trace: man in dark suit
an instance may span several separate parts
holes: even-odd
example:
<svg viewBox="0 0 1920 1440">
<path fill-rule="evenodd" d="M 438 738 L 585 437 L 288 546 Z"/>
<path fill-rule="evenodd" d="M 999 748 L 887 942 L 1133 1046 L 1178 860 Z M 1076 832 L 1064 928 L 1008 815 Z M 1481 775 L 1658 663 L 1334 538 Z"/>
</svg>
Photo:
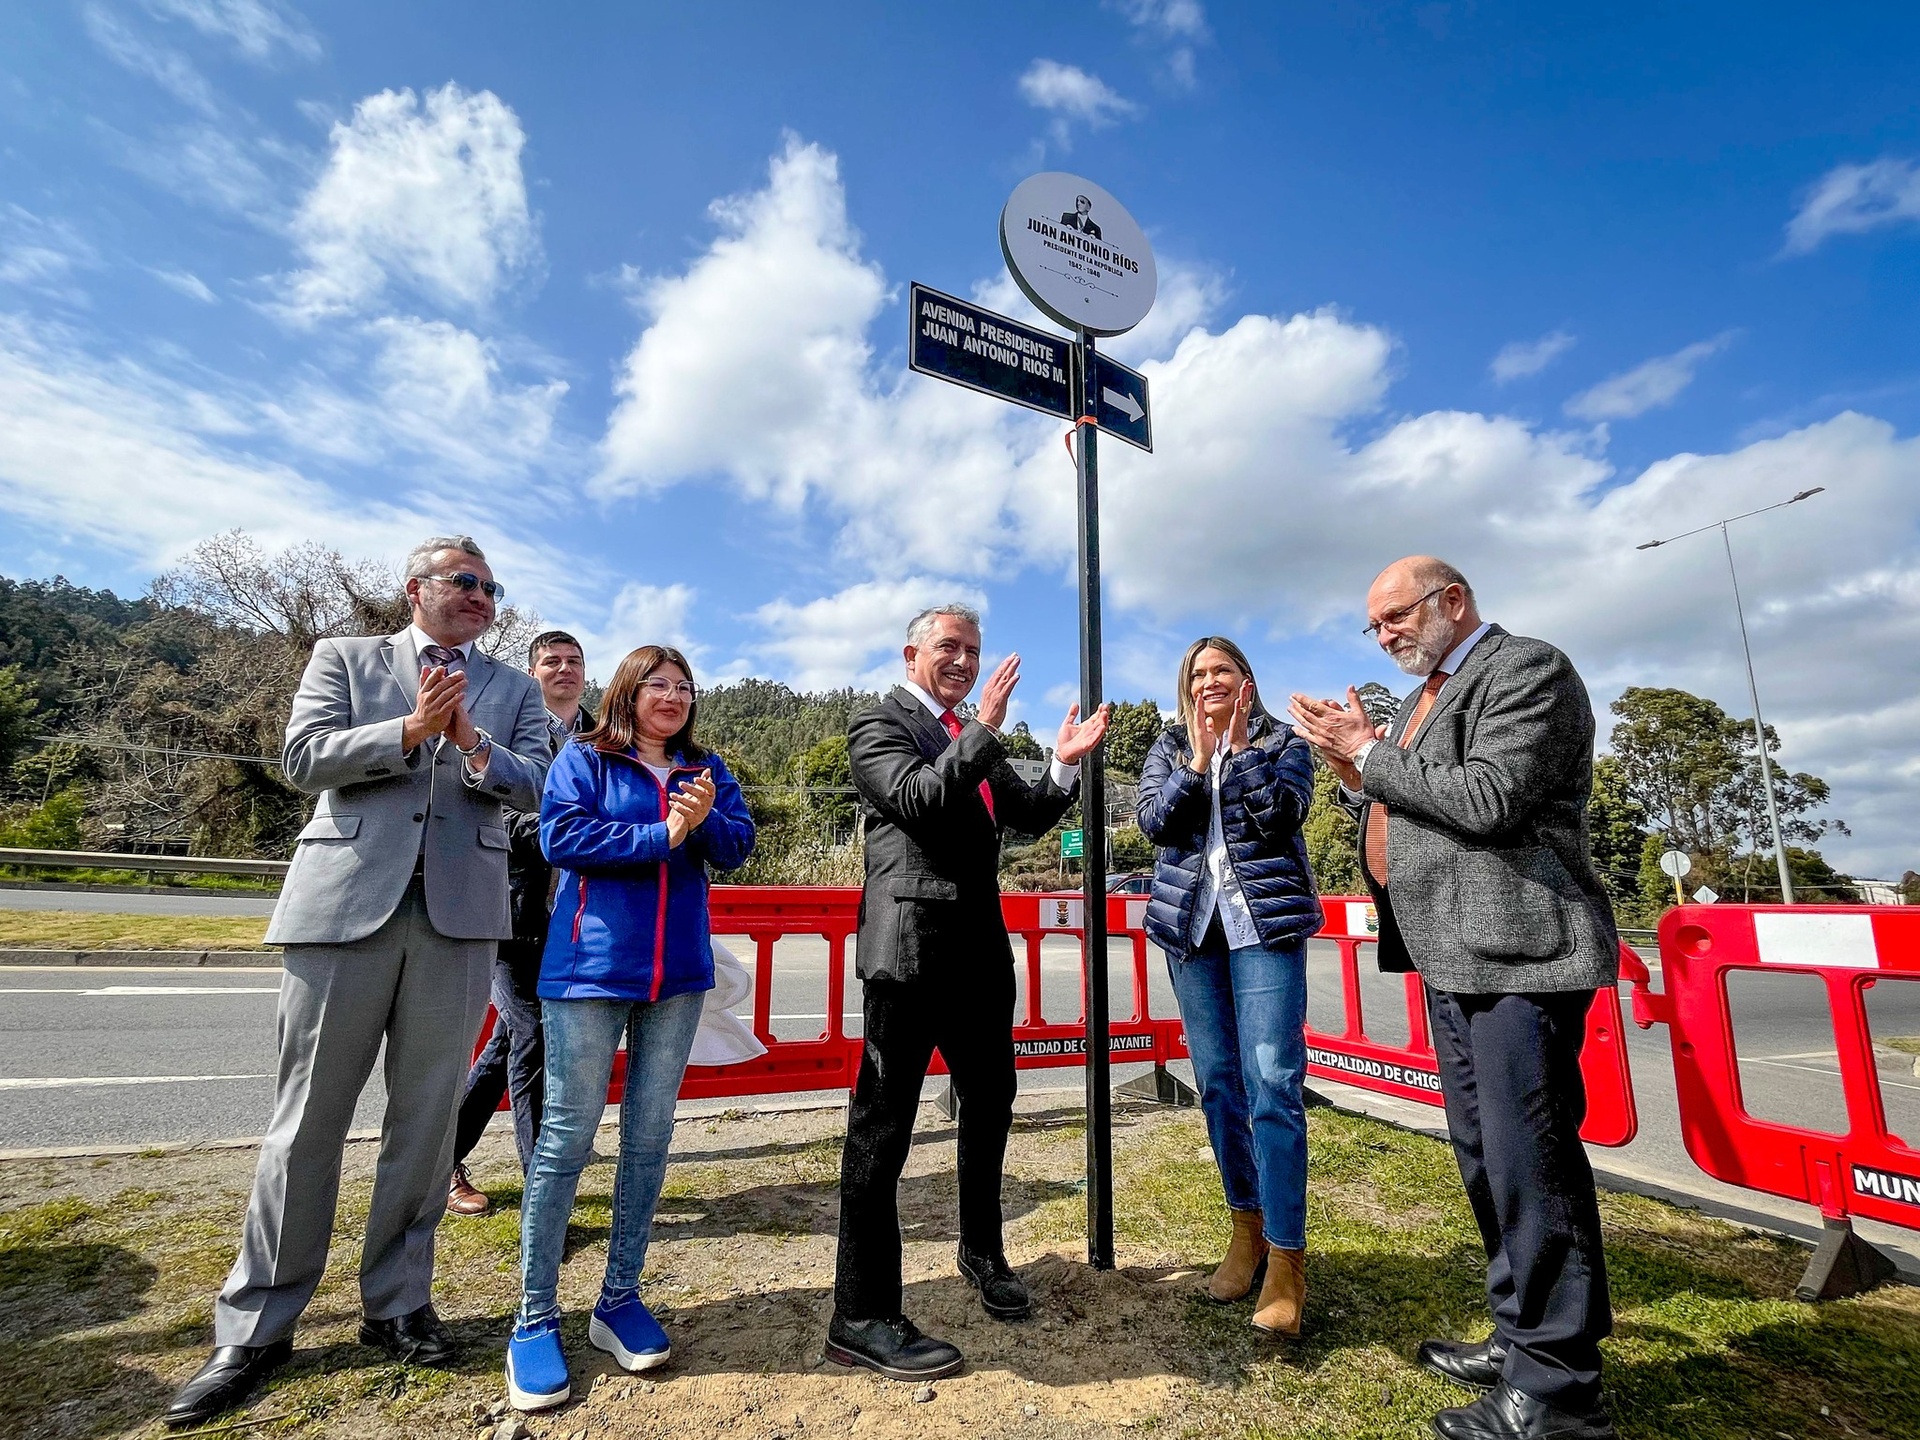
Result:
<svg viewBox="0 0 1920 1440">
<path fill-rule="evenodd" d="M 1091 203 L 1089 197 L 1081 195 L 1076 197 L 1076 209 L 1061 216 L 1062 225 L 1080 232 L 1095 240 L 1103 238 L 1101 228 L 1090 216 Z"/>
<path fill-rule="evenodd" d="M 1363 870 L 1379 916 L 1382 968 L 1419 970 L 1425 984 L 1451 1139 L 1486 1251 L 1494 1336 L 1481 1345 L 1431 1339 L 1420 1348 L 1421 1363 L 1452 1380 L 1489 1392 L 1470 1405 L 1441 1412 L 1433 1423 L 1443 1440 L 1607 1440 L 1615 1434 L 1601 1401 L 1599 1342 L 1612 1328 L 1593 1175 L 1578 1135 L 1586 1104 L 1579 1056 L 1597 987 L 1616 984 L 1619 942 L 1608 900 L 1591 860 L 1586 825 L 1595 725 L 1587 690 L 1562 651 L 1481 621 L 1472 589 L 1457 569 L 1431 557 L 1409 557 L 1383 571 L 1367 594 L 1369 629 L 1404 672 L 1425 678 L 1385 728 L 1373 725 L 1350 688 L 1347 705 L 1293 696 L 1295 725 L 1329 761 L 1360 824 Z"/>
<path fill-rule="evenodd" d="M 540 849 L 538 809 L 502 812 L 510 843 L 508 875 L 513 936 L 500 942 L 492 970 L 491 999 L 496 1015 L 493 1031 L 469 1070 L 457 1120 L 455 1152 L 447 1206 L 453 1215 L 483 1215 L 492 1208 L 489 1197 L 473 1185 L 464 1163 L 481 1138 L 504 1096 L 510 1096 L 517 1151 L 523 1174 L 531 1163 L 542 1114 L 544 1089 L 544 1040 L 537 987 L 549 922 L 553 870 Z M 528 664 L 545 704 L 550 752 L 556 756 L 569 739 L 595 722 L 580 702 L 587 678 L 582 647 L 569 632 L 550 629 L 529 644 Z"/>
<path fill-rule="evenodd" d="M 1011 1034 L 1016 985 L 997 881 L 1001 829 L 1036 835 L 1050 829 L 1071 804 L 1078 762 L 1105 734 L 1108 706 L 1082 723 L 1074 705 L 1060 727 L 1048 778 L 1030 787 L 1013 772 L 999 731 L 1019 675 L 1019 656 L 1008 656 L 988 679 L 976 717 L 963 722 L 956 713 L 978 677 L 981 638 L 977 611 L 953 604 L 914 617 L 904 646 L 907 680 L 849 727 L 849 759 L 866 815 L 865 865 L 856 965 L 865 986 L 863 1058 L 850 1108 L 844 1148 L 835 1301 L 825 1354 L 839 1364 L 862 1365 L 897 1379 L 927 1379 L 950 1373 L 964 1362 L 956 1346 L 921 1334 L 902 1312 L 902 1244 L 896 1195 L 931 1054 L 940 1049 L 958 1098 L 959 1267 L 995 1318 L 1018 1319 L 1031 1310 L 1026 1287 L 1005 1261 L 1001 1240 L 1000 1176 L 1017 1084 Z"/>
</svg>

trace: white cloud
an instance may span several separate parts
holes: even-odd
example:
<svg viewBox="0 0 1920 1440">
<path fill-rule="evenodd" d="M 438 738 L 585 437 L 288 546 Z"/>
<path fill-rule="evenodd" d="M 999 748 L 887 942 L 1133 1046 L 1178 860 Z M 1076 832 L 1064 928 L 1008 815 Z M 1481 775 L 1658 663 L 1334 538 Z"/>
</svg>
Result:
<svg viewBox="0 0 1920 1440">
<path fill-rule="evenodd" d="M 1162 46 L 1168 75 L 1177 86 L 1190 89 L 1196 81 L 1196 47 L 1211 38 L 1203 7 L 1198 0 L 1109 0 L 1141 34 L 1144 39 Z"/>
<path fill-rule="evenodd" d="M 283 148 L 256 136 L 243 142 L 217 124 L 195 124 L 163 131 L 154 139 L 131 137 L 102 124 L 98 126 L 109 141 L 116 161 L 181 200 L 209 203 L 222 210 L 277 228 L 282 223 L 280 182 L 267 169 L 270 163 L 281 169 L 293 158 Z"/>
<path fill-rule="evenodd" d="M 680 649 L 696 668 L 701 685 L 715 683 L 703 662 L 706 649 L 692 634 L 689 618 L 698 592 L 684 584 L 657 586 L 631 581 L 621 586 L 601 619 L 590 622 L 571 621 L 562 625 L 580 637 L 588 659 L 589 672 L 605 681 L 625 654 L 645 644 L 664 644 Z M 601 609 L 600 597 L 578 597 L 582 609 L 597 612 Z"/>
<path fill-rule="evenodd" d="M 209 83 L 184 55 L 138 36 L 102 4 L 84 5 L 81 18 L 89 35 L 105 54 L 129 71 L 147 77 L 180 102 L 212 118 L 219 110 Z"/>
<path fill-rule="evenodd" d="M 240 55 L 259 64 L 274 61 L 282 50 L 295 58 L 312 61 L 322 54 L 321 43 L 300 15 L 270 0 L 144 0 L 148 9 L 158 15 L 184 20 L 205 36 L 227 40 Z"/>
<path fill-rule="evenodd" d="M 897 580 L 864 582 L 824 597 L 798 604 L 781 598 L 760 606 L 753 618 L 766 637 L 757 648 L 758 657 L 797 689 L 827 689 L 853 684 L 881 690 L 898 683 L 904 672 L 900 654 L 908 621 L 922 609 L 951 602 L 967 603 L 986 613 L 986 598 L 978 589 L 921 574 Z"/>
<path fill-rule="evenodd" d="M 1136 112 L 1137 107 L 1097 77 L 1076 67 L 1049 59 L 1036 58 L 1017 80 L 1022 97 L 1031 105 L 1054 116 L 1050 129 L 1054 142 L 1063 149 L 1070 147 L 1073 124 L 1082 124 L 1091 129 L 1101 129 Z"/>
<path fill-rule="evenodd" d="M 1490 374 L 1498 384 L 1540 373 L 1576 343 L 1575 337 L 1567 332 L 1555 330 L 1533 341 L 1514 341 L 1504 346 L 1490 363 Z"/>
<path fill-rule="evenodd" d="M 188 270 L 155 266 L 149 272 L 164 284 L 189 298 L 208 304 L 218 303 L 218 298 L 208 285 L 196 275 Z"/>
<path fill-rule="evenodd" d="M 502 367 L 497 346 L 445 321 L 403 316 L 377 319 L 369 327 L 380 347 L 373 369 L 380 409 L 393 433 L 406 438 L 414 448 L 441 456 L 469 475 L 503 474 L 536 461 L 548 451 L 555 409 L 569 387 L 559 379 L 519 387 L 502 383 Z"/>
<path fill-rule="evenodd" d="M 1808 192 L 1786 229 L 1785 254 L 1808 254 L 1831 236 L 1860 233 L 1897 224 L 1920 223 L 1920 162 L 1887 158 L 1864 164 L 1842 164 L 1829 171 Z"/>
<path fill-rule="evenodd" d="M 1699 365 L 1731 343 L 1731 332 L 1697 343 L 1665 356 L 1655 357 L 1630 370 L 1607 379 L 1566 401 L 1565 412 L 1574 418 L 1596 422 L 1636 417 L 1650 410 L 1670 404 L 1692 383 Z"/>
<path fill-rule="evenodd" d="M 308 266 L 286 279 L 287 314 L 304 321 L 367 309 L 392 287 L 410 289 L 440 304 L 472 312 L 484 309 L 510 281 L 537 266 L 539 246 L 519 159 L 525 137 L 515 113 L 490 92 L 468 93 L 451 83 L 420 98 L 411 90 L 383 91 L 359 102 L 350 121 L 333 125 L 329 163 L 299 209 L 292 228 Z"/>
</svg>

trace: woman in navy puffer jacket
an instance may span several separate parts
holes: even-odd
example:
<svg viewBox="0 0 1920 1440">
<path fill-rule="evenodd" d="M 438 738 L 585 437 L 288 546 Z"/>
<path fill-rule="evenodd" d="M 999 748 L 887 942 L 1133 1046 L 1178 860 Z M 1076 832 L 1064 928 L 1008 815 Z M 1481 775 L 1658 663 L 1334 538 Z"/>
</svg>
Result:
<svg viewBox="0 0 1920 1440">
<path fill-rule="evenodd" d="M 568 1219 L 606 1098 L 616 1050 L 625 1035 L 627 1063 L 607 1269 L 587 1335 L 629 1371 L 665 1363 L 669 1340 L 637 1292 L 666 1163 L 676 1100 L 714 971 L 708 907 L 708 868 L 734 869 L 751 854 L 755 832 L 740 789 L 719 756 L 701 747 L 692 735 L 697 696 L 686 657 L 669 647 L 647 646 L 623 658 L 604 696 L 600 722 L 563 749 L 551 766 L 541 802 L 541 849 L 556 868 L 555 903 L 538 986 L 546 1044 L 545 1105 L 522 1217 L 523 1299 L 507 1357 L 508 1396 L 518 1409 L 544 1408 L 565 1402 L 571 1386 L 559 1338 L 558 1274 Z"/>
<path fill-rule="evenodd" d="M 1227 1255 L 1208 1283 L 1208 1293 L 1221 1303 L 1242 1299 L 1265 1276 L 1251 1322 L 1268 1333 L 1298 1335 L 1304 1299 L 1306 1147 L 1304 1103 L 1305 942 L 1321 926 L 1322 914 L 1300 831 L 1313 793 L 1310 746 L 1263 710 L 1247 656 L 1229 639 L 1205 636 L 1187 649 L 1178 674 L 1179 722 L 1159 737 L 1144 763 L 1138 795 L 1138 827 L 1159 848 L 1145 928 L 1166 954 L 1234 1227 Z"/>
</svg>

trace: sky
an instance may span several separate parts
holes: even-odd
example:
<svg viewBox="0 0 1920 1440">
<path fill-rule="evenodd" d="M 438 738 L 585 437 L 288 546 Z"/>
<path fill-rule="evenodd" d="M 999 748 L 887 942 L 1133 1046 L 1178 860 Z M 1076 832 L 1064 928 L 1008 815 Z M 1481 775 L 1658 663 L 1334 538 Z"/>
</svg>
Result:
<svg viewBox="0 0 1920 1440">
<path fill-rule="evenodd" d="M 890 682 L 909 615 L 956 597 L 984 607 L 988 657 L 1023 656 L 1016 713 L 1046 737 L 1077 690 L 1073 477 L 1059 422 L 906 371 L 906 285 L 917 280 L 1044 326 L 1004 273 L 995 226 L 1012 187 L 1041 169 L 1087 175 L 1123 201 L 1152 241 L 1161 284 L 1154 311 L 1109 348 L 1150 377 L 1157 452 L 1102 447 L 1108 694 L 1169 700 L 1180 650 L 1202 632 L 1241 639 L 1269 696 L 1408 682 L 1360 634 L 1369 579 L 1399 554 L 1438 552 L 1470 575 L 1488 617 L 1568 651 L 1601 714 L 1626 685 L 1681 686 L 1751 715 L 1725 555 L 1715 531 L 1648 552 L 1635 546 L 1824 485 L 1823 495 L 1731 527 L 1762 703 L 1788 768 L 1824 775 L 1852 832 L 1822 847 L 1845 870 L 1882 877 L 1920 866 L 1920 330 L 1920 108 L 1913 105 L 1920 11 L 1887 4 L 1538 5 L 1064 0 L 1057 5 L 364 3 L 237 0 L 21 0 L 0 17 L 0 572 L 138 592 L 204 538 L 238 526 L 271 548 L 311 540 L 391 562 L 427 533 L 472 532 L 515 599 L 581 636 L 598 675 L 635 643 L 680 643 L 704 683 L 753 674 L 809 688 Z"/>
</svg>

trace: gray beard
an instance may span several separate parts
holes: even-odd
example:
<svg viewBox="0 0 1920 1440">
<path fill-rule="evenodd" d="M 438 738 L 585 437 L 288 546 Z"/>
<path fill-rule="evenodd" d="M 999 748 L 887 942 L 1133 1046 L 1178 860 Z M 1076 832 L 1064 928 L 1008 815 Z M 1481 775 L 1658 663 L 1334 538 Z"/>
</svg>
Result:
<svg viewBox="0 0 1920 1440">
<path fill-rule="evenodd" d="M 1445 657 L 1450 646 L 1452 627 L 1442 616 L 1432 615 L 1421 627 L 1416 637 L 1408 644 L 1395 652 L 1390 652 L 1395 664 L 1406 674 L 1422 678 L 1431 675 Z"/>
</svg>

